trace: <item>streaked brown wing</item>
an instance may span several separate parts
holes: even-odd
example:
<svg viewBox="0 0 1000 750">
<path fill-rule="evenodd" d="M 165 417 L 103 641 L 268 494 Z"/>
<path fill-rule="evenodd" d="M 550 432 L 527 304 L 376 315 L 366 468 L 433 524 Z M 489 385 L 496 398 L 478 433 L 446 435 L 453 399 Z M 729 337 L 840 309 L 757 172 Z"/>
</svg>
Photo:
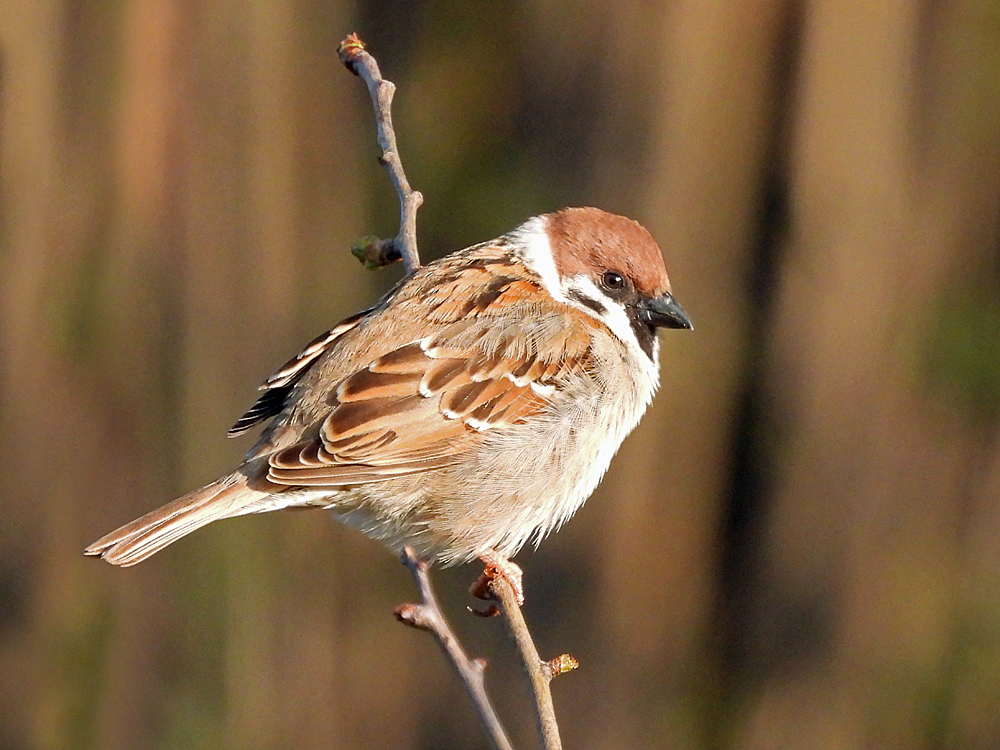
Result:
<svg viewBox="0 0 1000 750">
<path fill-rule="evenodd" d="M 448 325 L 438 334 L 390 351 L 341 381 L 328 399 L 331 407 L 316 437 L 271 454 L 268 480 L 291 486 L 322 486 L 358 484 L 426 471 L 454 463 L 461 454 L 473 448 L 486 431 L 516 424 L 544 409 L 569 372 L 583 364 L 591 339 L 577 316 L 550 310 L 513 335 L 501 332 L 511 330 L 511 323 L 498 324 L 497 317 L 505 313 L 502 290 L 483 308 L 473 311 L 474 316 Z M 526 311 L 517 310 L 518 321 Z"/>
</svg>

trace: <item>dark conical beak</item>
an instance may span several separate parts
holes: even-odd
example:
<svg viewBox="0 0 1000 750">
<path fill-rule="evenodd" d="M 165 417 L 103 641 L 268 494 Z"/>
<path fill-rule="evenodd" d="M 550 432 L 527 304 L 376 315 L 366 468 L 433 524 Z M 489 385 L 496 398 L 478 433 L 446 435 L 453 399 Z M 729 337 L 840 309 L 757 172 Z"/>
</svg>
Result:
<svg viewBox="0 0 1000 750">
<path fill-rule="evenodd" d="M 669 292 L 659 297 L 641 301 L 638 306 L 640 319 L 652 326 L 676 329 L 685 329 L 694 330 L 694 327 L 688 315 Z"/>
</svg>

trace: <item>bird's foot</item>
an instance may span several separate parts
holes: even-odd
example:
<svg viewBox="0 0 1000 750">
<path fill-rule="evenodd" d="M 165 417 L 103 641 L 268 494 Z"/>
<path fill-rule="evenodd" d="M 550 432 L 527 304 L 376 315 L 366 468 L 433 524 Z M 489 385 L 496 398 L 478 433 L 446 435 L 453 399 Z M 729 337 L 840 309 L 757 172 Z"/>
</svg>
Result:
<svg viewBox="0 0 1000 750">
<path fill-rule="evenodd" d="M 485 570 L 470 590 L 473 595 L 485 600 L 490 600 L 494 598 L 489 590 L 489 585 L 498 578 L 503 578 L 512 588 L 516 596 L 519 606 L 524 604 L 523 571 L 519 566 L 494 550 L 488 550 L 479 554 L 479 559 L 485 564 Z"/>
</svg>

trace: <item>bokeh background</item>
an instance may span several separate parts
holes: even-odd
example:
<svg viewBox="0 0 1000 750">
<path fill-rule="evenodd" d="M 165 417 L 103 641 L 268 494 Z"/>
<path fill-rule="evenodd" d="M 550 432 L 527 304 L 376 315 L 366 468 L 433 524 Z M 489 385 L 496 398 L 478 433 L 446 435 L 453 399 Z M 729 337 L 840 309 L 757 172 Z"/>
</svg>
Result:
<svg viewBox="0 0 1000 750">
<path fill-rule="evenodd" d="M 570 651 L 583 667 L 553 684 L 565 745 L 574 748 L 986 749 L 1000 747 L 1000 12 L 995 0 L 725 0 L 365 1 L 335 0 L 4 0 L 0 8 L 0 750 L 155 748 L 485 748 L 468 702 L 430 638 L 393 621 L 394 605 L 415 598 L 408 572 L 378 546 L 317 512 L 276 514 L 217 523 L 125 572 L 81 556 L 82 547 L 110 529 L 230 469 L 252 441 L 224 439 L 264 378 L 309 339 L 372 300 L 398 277 L 398 268 L 367 274 L 346 252 L 357 236 L 395 233 L 397 207 L 377 158 L 367 91 L 335 59 L 338 40 L 357 30 L 399 87 L 394 116 L 410 181 L 427 197 L 418 224 L 424 259 L 503 233 L 528 216 L 567 205 L 595 205 L 640 219 L 663 246 L 676 293 L 698 330 L 663 334 L 663 390 L 597 493 L 566 529 L 518 558 L 527 571 L 527 617 L 546 657 Z M 472 566 L 437 575 L 438 588 L 471 651 L 490 658 L 488 683 L 518 748 L 536 742 L 524 684 L 501 624 L 467 615 Z"/>
</svg>

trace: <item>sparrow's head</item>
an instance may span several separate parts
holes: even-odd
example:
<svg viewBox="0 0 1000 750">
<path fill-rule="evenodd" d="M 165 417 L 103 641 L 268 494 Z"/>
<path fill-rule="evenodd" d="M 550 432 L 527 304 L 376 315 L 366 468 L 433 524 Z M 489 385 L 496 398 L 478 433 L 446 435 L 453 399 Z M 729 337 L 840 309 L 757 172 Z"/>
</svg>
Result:
<svg viewBox="0 0 1000 750">
<path fill-rule="evenodd" d="M 658 327 L 693 329 L 693 325 L 684 310 L 673 298 L 660 249 L 647 230 L 635 221 L 594 208 L 566 208 L 554 213 L 532 218 L 516 231 L 522 242 L 522 259 L 529 268 L 539 275 L 547 291 L 556 299 L 576 307 L 603 322 L 623 341 L 634 339 L 651 359 L 655 356 L 655 332 Z"/>
</svg>

